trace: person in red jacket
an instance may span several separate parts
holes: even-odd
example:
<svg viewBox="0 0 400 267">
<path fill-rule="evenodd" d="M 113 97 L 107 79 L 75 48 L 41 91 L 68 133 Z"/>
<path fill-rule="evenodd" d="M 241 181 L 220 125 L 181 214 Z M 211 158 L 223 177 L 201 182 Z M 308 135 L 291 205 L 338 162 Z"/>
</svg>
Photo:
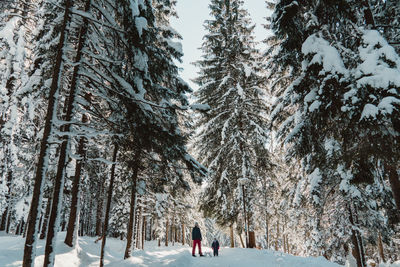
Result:
<svg viewBox="0 0 400 267">
<path fill-rule="evenodd" d="M 214 256 L 218 256 L 219 244 L 219 243 L 215 237 L 214 240 L 211 246 L 213 250 Z"/>
<path fill-rule="evenodd" d="M 193 243 L 192 256 L 195 257 L 195 249 L 197 244 L 199 248 L 199 252 L 200 256 L 205 256 L 202 253 L 201 249 L 201 245 L 202 237 L 200 229 L 198 223 L 196 222 L 194 227 L 192 231 L 192 237 Z"/>
</svg>

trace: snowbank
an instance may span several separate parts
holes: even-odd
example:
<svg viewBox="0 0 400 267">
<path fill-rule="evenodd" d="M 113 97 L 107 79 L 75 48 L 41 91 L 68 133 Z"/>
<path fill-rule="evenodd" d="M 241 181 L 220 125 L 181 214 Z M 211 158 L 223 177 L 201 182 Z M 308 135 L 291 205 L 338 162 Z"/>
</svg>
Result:
<svg viewBox="0 0 400 267">
<path fill-rule="evenodd" d="M 162 246 L 158 247 L 156 242 L 149 242 L 145 244 L 145 250 L 138 250 L 133 253 L 133 257 L 127 260 L 123 260 L 123 255 L 126 243 L 118 239 L 108 238 L 107 243 L 105 257 L 105 265 L 112 267 L 126 267 L 130 266 L 151 267 L 167 266 L 182 267 L 188 267 L 192 266 L 203 267 L 211 267 L 215 266 L 226 267 L 241 267 L 245 266 L 258 267 L 294 267 L 298 266 L 311 267 L 339 267 L 340 265 L 330 262 L 322 257 L 312 258 L 298 257 L 268 250 L 245 249 L 237 248 L 233 249 L 229 248 L 220 248 L 220 257 L 199 257 L 193 258 L 191 255 L 191 248 L 187 246 L 178 245 L 166 247 Z M 68 267 L 83 266 L 93 267 L 99 265 L 100 242 L 95 245 L 94 238 L 87 237 L 79 238 L 79 246 L 75 249 L 70 248 L 63 244 L 65 233 L 60 233 L 57 239 L 56 259 L 55 264 L 56 267 Z M 21 266 L 23 252 L 24 240 L 21 236 L 5 235 L 0 232 L 0 266 L 4 267 Z M 38 242 L 37 256 L 35 262 L 35 266 L 42 266 L 43 262 L 44 240 Z M 392 265 L 381 265 L 381 267 L 400 267 L 400 262 Z M 204 252 L 211 252 L 211 249 L 202 247 Z"/>
</svg>

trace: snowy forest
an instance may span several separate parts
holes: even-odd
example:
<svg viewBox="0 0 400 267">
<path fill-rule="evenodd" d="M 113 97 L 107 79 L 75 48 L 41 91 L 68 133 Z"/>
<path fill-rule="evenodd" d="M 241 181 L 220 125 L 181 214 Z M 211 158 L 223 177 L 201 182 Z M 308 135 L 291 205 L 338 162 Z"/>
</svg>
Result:
<svg viewBox="0 0 400 267">
<path fill-rule="evenodd" d="M 204 23 L 206 34 L 201 45 L 202 59 L 194 63 L 199 73 L 192 81 L 199 87 L 195 89 L 181 78 L 179 64 L 183 56 L 180 33 L 171 26 L 171 18 L 178 17 L 175 0 L 0 0 L 0 245 L 7 246 L 5 239 L 14 234 L 23 240 L 16 265 L 9 265 L 0 254 L 0 265 L 34 267 L 39 242 L 44 242 L 40 266 L 54 266 L 57 244 L 77 249 L 80 238 L 89 237 L 99 254 L 95 266 L 104 266 L 108 242 L 117 239 L 123 243 L 121 259 L 127 261 L 148 242 L 155 242 L 156 246 L 191 245 L 191 229 L 197 221 L 203 233 L 203 245 L 209 245 L 215 236 L 222 246 L 266 250 L 306 257 L 322 257 L 331 262 L 352 267 L 387 266 L 400 260 L 400 0 L 256 0 L 265 2 L 264 28 L 272 33 L 263 39 L 266 49 L 260 49 L 254 35 L 254 23 L 242 0 L 208 0 L 210 16 Z M 56 240 L 62 231 L 62 244 Z"/>
</svg>

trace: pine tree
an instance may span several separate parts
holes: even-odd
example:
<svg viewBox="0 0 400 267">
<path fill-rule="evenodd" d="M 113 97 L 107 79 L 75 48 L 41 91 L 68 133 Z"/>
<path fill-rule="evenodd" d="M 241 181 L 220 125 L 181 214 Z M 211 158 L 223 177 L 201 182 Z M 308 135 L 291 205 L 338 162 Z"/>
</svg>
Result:
<svg viewBox="0 0 400 267">
<path fill-rule="evenodd" d="M 363 238 L 357 228 L 362 226 L 371 229 L 379 226 L 375 222 L 383 219 L 375 216 L 372 206 L 365 205 L 364 191 L 369 189 L 360 183 L 374 184 L 378 180 L 374 176 L 376 163 L 382 161 L 393 167 L 394 160 L 389 157 L 397 154 L 397 121 L 396 117 L 398 107 L 397 56 L 393 49 L 388 46 L 386 41 L 375 30 L 365 30 L 361 27 L 374 28 L 374 21 L 367 1 L 327 1 L 311 2 L 300 7 L 296 1 L 278 1 L 273 18 L 272 27 L 281 41 L 281 51 L 276 55 L 278 68 L 291 67 L 297 71 L 295 78 L 287 88 L 282 90 L 272 114 L 274 120 L 279 126 L 279 134 L 284 142 L 290 146 L 289 155 L 300 159 L 307 174 L 301 183 L 309 186 L 308 192 L 315 211 L 314 219 L 311 224 L 314 253 L 330 247 L 325 231 L 327 226 L 322 219 L 329 205 L 343 201 L 348 208 L 336 215 L 338 220 L 341 213 L 347 214 L 346 221 L 342 222 L 347 238 L 351 237 L 354 247 L 358 252 L 357 262 L 361 267 L 364 261 L 364 249 L 361 245 Z M 287 62 L 293 54 L 302 61 Z M 383 69 L 391 74 L 384 79 L 380 76 Z M 337 194 L 330 204 L 330 194 Z M 354 217 L 364 217 L 359 223 Z M 382 50 L 391 51 L 383 56 Z M 294 34 L 298 27 L 301 34 Z M 381 111 L 377 106 L 382 100 Z M 378 101 L 375 105 L 371 106 L 371 101 Z M 385 192 L 379 198 L 386 199 Z M 380 62 L 379 58 L 383 59 L 386 63 Z M 374 118 L 380 113 L 379 119 Z M 390 133 L 386 129 L 393 129 Z"/>
<path fill-rule="evenodd" d="M 263 91 L 260 87 L 260 78 L 258 72 L 257 51 L 255 47 L 253 32 L 254 27 L 251 22 L 247 11 L 242 8 L 243 1 L 219 1 L 215 0 L 209 5 L 213 19 L 206 21 L 207 32 L 202 48 L 204 54 L 203 59 L 196 64 L 200 67 L 200 75 L 195 81 L 200 87 L 195 94 L 200 104 L 209 105 L 210 109 L 206 114 L 202 114 L 195 125 L 199 130 L 195 137 L 195 150 L 198 157 L 209 169 L 209 179 L 201 208 L 206 216 L 215 217 L 218 224 L 225 225 L 231 225 L 238 220 L 238 216 L 242 209 L 242 187 L 239 181 L 249 181 L 246 187 L 247 197 L 246 201 L 251 214 L 253 193 L 257 177 L 257 172 L 255 159 L 260 156 L 263 146 L 267 143 L 266 130 L 266 121 L 261 112 L 266 109 L 262 97 Z"/>
</svg>

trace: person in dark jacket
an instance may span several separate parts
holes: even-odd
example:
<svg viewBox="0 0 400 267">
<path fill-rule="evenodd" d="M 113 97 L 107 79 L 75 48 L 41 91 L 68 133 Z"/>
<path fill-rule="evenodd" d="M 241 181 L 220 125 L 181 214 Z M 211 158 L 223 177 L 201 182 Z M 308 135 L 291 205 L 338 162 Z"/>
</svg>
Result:
<svg viewBox="0 0 400 267">
<path fill-rule="evenodd" d="M 193 242 L 192 255 L 193 257 L 197 257 L 195 255 L 195 250 L 197 244 L 199 248 L 199 252 L 200 256 L 203 256 L 201 249 L 201 245 L 202 237 L 200 229 L 198 223 L 196 222 L 194 227 L 192 231 L 192 238 Z"/>
<path fill-rule="evenodd" d="M 214 256 L 218 256 L 219 244 L 219 243 L 215 237 L 214 240 L 211 246 L 213 250 Z"/>
</svg>

